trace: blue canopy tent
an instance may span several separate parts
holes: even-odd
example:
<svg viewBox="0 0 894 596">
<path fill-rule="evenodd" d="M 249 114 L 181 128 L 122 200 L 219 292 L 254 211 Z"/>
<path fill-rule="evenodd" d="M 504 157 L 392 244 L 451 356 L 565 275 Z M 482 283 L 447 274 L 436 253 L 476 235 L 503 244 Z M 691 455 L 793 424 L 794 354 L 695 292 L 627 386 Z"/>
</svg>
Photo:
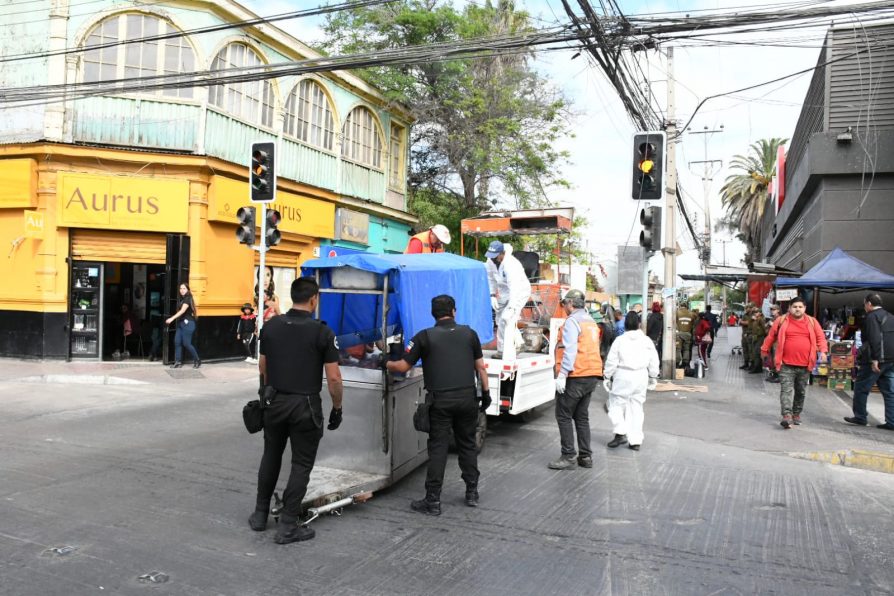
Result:
<svg viewBox="0 0 894 596">
<path fill-rule="evenodd" d="M 388 298 L 387 335 L 402 332 L 405 345 L 418 332 L 435 324 L 431 314 L 431 299 L 437 295 L 450 294 L 456 301 L 456 321 L 474 328 L 483 344 L 493 340 L 493 326 L 486 270 L 482 262 L 451 254 L 425 254 L 391 255 L 360 253 L 349 255 L 317 259 L 306 262 L 301 269 L 304 275 L 319 274 L 321 289 L 333 289 L 333 271 L 347 267 L 379 275 L 378 293 L 355 293 L 351 290 L 321 294 L 320 316 L 335 332 L 342 347 L 371 342 L 381 337 L 383 281 L 387 277 Z"/>
<path fill-rule="evenodd" d="M 894 277 L 850 255 L 837 246 L 820 262 L 798 278 L 777 277 L 776 282 L 777 287 L 801 287 L 814 288 L 833 293 L 838 293 L 865 289 L 870 290 L 889 290 L 894 289 Z"/>
</svg>

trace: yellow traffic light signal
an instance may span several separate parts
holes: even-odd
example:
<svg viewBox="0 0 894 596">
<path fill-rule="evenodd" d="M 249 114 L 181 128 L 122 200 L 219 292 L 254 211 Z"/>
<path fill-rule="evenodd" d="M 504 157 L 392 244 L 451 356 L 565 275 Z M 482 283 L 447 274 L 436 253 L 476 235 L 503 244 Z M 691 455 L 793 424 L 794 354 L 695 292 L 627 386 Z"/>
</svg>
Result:
<svg viewBox="0 0 894 596">
<path fill-rule="evenodd" d="M 634 164 L 632 186 L 632 198 L 639 200 L 656 201 L 661 199 L 663 195 L 663 157 L 665 141 L 665 132 L 643 132 L 634 135 Z"/>
</svg>

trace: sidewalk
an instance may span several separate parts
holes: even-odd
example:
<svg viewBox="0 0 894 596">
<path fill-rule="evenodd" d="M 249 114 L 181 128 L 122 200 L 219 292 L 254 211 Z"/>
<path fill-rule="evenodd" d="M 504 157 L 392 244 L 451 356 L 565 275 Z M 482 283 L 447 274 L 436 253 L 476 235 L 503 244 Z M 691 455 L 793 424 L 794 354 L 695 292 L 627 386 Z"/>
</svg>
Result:
<svg viewBox="0 0 894 596">
<path fill-rule="evenodd" d="M 239 361 L 203 362 L 201 369 L 193 369 L 191 364 L 185 364 L 182 368 L 174 369 L 159 362 L 151 362 L 147 360 L 97 361 L 30 360 L 7 358 L 0 358 L 0 382 L 14 382 L 109 385 L 160 384 L 196 381 L 216 383 L 238 382 L 257 377 L 257 365 Z"/>
<path fill-rule="evenodd" d="M 718 334 L 709 368 L 704 378 L 673 381 L 680 385 L 702 385 L 708 388 L 707 393 L 670 392 L 650 393 L 646 415 L 647 434 L 651 429 L 677 436 L 700 439 L 706 442 L 813 459 L 823 459 L 816 455 L 857 450 L 883 454 L 894 459 L 894 432 L 875 428 L 875 424 L 883 422 L 883 408 L 880 394 L 870 394 L 870 425 L 864 428 L 844 423 L 843 417 L 851 415 L 850 401 L 852 394 L 815 385 L 808 386 L 802 425 L 785 430 L 780 426 L 779 384 L 765 382 L 765 374 L 750 374 L 740 369 L 744 356 L 731 354 L 732 347 L 740 344 L 741 328 L 724 328 Z"/>
</svg>

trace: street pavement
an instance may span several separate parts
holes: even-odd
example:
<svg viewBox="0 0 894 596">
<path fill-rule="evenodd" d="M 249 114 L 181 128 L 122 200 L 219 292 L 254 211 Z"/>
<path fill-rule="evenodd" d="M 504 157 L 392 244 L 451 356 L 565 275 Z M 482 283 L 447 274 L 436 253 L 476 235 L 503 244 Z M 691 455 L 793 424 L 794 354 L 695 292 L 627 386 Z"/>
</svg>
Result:
<svg viewBox="0 0 894 596">
<path fill-rule="evenodd" d="M 258 534 L 248 529 L 262 440 L 243 429 L 239 410 L 257 389 L 256 369 L 245 363 L 220 363 L 176 371 L 151 363 L 73 363 L 0 360 L 0 594 L 339 594 L 495 594 L 742 594 L 877 595 L 894 593 L 894 475 L 807 460 L 794 455 L 857 449 L 894 457 L 894 432 L 843 424 L 849 409 L 843 394 L 811 386 L 802 426 L 786 431 L 779 426 L 778 386 L 738 370 L 742 357 L 729 354 L 738 336 L 721 332 L 707 377 L 677 383 L 708 386 L 707 393 L 667 392 L 649 394 L 642 452 L 604 447 L 612 432 L 601 407 L 602 389 L 591 407 L 594 468 L 552 471 L 545 465 L 559 454 L 557 426 L 548 407 L 525 422 L 493 419 L 481 458 L 481 507 L 467 509 L 455 456 L 451 456 L 443 496 L 443 516 L 430 518 L 410 511 L 408 502 L 423 495 L 424 467 L 339 516 L 317 519 L 315 540 L 284 546 L 273 544 L 273 529 Z M 339 431 L 327 432 L 322 441 L 339 441 Z"/>
</svg>

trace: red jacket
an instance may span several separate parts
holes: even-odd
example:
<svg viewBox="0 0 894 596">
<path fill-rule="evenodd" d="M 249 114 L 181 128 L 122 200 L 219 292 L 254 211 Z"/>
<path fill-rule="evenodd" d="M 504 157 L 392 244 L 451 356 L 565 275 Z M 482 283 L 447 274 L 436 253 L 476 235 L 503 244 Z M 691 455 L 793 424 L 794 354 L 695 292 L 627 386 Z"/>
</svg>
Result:
<svg viewBox="0 0 894 596">
<path fill-rule="evenodd" d="M 774 363 L 776 370 L 780 370 L 782 366 L 782 357 L 788 325 L 788 315 L 783 315 L 775 320 L 761 347 L 761 355 L 765 356 L 769 354 L 774 342 L 779 343 L 775 352 Z M 811 344 L 816 346 L 816 350 L 811 350 L 807 357 L 809 371 L 814 369 L 816 362 L 816 352 L 827 353 L 828 347 L 824 332 L 816 319 L 806 314 L 804 316 L 807 320 Z"/>
<path fill-rule="evenodd" d="M 710 336 L 711 331 L 712 327 L 711 323 L 706 318 L 700 319 L 695 331 L 695 336 L 698 341 L 703 341 L 704 336 Z"/>
</svg>

